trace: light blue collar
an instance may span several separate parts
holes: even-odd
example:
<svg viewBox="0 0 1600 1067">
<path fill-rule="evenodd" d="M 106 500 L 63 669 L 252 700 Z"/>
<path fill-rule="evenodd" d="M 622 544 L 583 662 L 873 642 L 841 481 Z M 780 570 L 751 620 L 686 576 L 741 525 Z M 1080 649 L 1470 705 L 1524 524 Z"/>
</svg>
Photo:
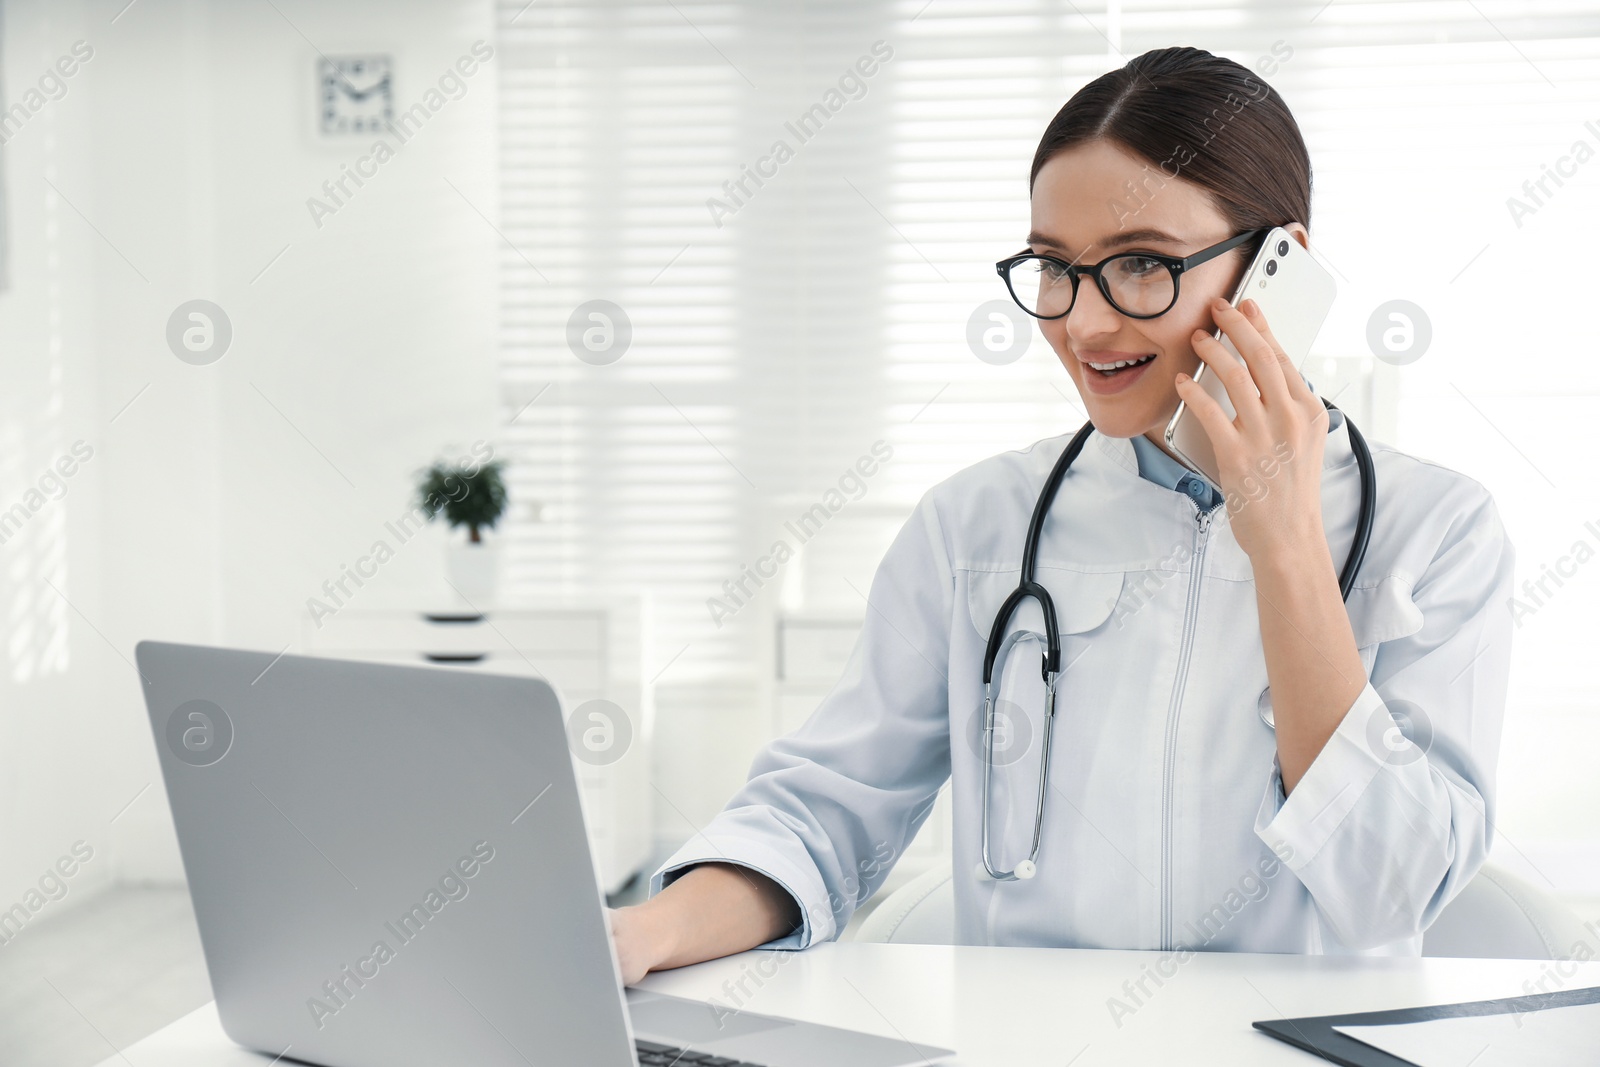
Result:
<svg viewBox="0 0 1600 1067">
<path fill-rule="evenodd" d="M 1191 476 L 1191 472 L 1144 435 L 1140 434 L 1130 439 L 1135 452 L 1140 476 L 1156 484 L 1173 491 L 1183 492 L 1181 484 L 1185 478 Z M 1328 432 L 1332 432 L 1342 425 L 1344 417 L 1342 411 L 1331 411 Z"/>
<path fill-rule="evenodd" d="M 1135 452 L 1140 476 L 1169 490 L 1178 491 L 1179 482 L 1191 472 L 1141 433 L 1130 439 Z"/>
</svg>

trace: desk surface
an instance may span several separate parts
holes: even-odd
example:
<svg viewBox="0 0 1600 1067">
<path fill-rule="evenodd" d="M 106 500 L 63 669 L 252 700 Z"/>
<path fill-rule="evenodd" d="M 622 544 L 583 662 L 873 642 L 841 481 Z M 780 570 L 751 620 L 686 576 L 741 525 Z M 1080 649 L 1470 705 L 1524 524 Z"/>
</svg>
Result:
<svg viewBox="0 0 1600 1067">
<path fill-rule="evenodd" d="M 753 952 L 649 976 L 640 986 L 675 995 L 704 998 L 762 1013 L 792 1016 L 957 1049 L 950 1067 L 1028 1063 L 1070 1064 L 1074 1067 L 1138 1063 L 1310 1066 L 1316 1058 L 1253 1030 L 1252 1020 L 1382 1009 L 1495 998 L 1600 984 L 1600 963 L 1428 958 L 1386 959 L 1202 952 L 1179 964 L 1175 956 L 1152 952 L 827 943 L 800 953 Z M 272 1058 L 241 1050 L 223 1035 L 210 1004 L 103 1062 L 105 1067 L 267 1067 Z"/>
</svg>

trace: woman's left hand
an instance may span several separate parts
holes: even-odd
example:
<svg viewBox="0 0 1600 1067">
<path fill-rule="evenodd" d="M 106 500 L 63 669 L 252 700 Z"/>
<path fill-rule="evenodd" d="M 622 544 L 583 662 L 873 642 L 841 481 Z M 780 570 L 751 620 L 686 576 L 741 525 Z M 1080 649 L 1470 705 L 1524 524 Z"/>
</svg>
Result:
<svg viewBox="0 0 1600 1067">
<path fill-rule="evenodd" d="M 1177 391 L 1209 435 L 1219 467 L 1219 475 L 1235 539 L 1254 562 L 1260 553 L 1298 553 L 1318 544 L 1326 550 L 1321 513 L 1321 473 L 1329 415 L 1275 340 L 1261 310 L 1252 299 L 1235 308 L 1219 297 L 1210 305 L 1214 319 L 1245 359 L 1242 363 L 1209 333 L 1197 329 L 1191 340 L 1196 353 L 1224 385 L 1237 416 L 1230 421 L 1220 406 L 1187 375 L 1177 375 Z"/>
</svg>

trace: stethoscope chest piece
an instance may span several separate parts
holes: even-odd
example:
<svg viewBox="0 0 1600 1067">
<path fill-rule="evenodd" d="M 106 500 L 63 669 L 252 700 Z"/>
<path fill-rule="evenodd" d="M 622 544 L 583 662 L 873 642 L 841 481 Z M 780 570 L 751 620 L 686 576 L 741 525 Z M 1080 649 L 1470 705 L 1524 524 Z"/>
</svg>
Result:
<svg viewBox="0 0 1600 1067">
<path fill-rule="evenodd" d="M 1258 699 L 1258 713 L 1262 723 L 1275 730 L 1275 723 L 1270 692 L 1270 686 L 1263 689 Z"/>
<path fill-rule="evenodd" d="M 1013 871 L 1008 874 L 995 872 L 981 859 L 975 866 L 975 876 L 979 882 L 990 881 L 997 882 L 1030 880 L 1036 876 L 1037 872 L 1036 864 L 1030 860 L 1025 859 L 1018 862 Z"/>
</svg>

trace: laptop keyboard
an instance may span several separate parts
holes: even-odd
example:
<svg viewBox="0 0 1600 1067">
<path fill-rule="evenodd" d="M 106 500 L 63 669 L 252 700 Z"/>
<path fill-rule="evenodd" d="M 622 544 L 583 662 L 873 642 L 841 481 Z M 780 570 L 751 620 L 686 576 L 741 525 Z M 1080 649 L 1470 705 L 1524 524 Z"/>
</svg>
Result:
<svg viewBox="0 0 1600 1067">
<path fill-rule="evenodd" d="M 636 1038 L 636 1045 L 640 1067 L 672 1067 L 677 1064 L 683 1067 L 763 1067 L 749 1062 L 702 1052 L 689 1050 Z"/>
</svg>

